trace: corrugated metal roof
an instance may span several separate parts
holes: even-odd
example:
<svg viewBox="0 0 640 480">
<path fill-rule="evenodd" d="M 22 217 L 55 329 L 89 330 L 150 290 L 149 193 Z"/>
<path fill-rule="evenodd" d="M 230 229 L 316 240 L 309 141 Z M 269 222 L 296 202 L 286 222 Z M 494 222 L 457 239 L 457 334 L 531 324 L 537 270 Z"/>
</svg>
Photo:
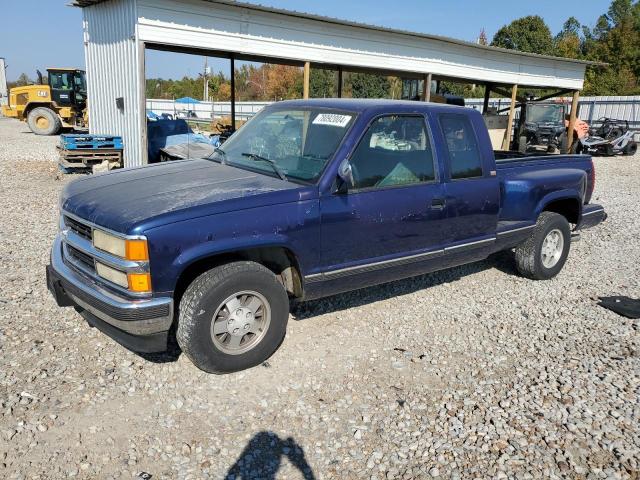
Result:
<svg viewBox="0 0 640 480">
<path fill-rule="evenodd" d="M 607 65 L 606 63 L 581 60 L 524 52 L 496 47 L 481 45 L 474 43 L 443 36 L 429 34 L 368 24 L 320 15 L 288 10 L 256 4 L 243 2 L 238 2 L 234 0 L 202 0 L 212 3 L 237 6 L 245 9 L 277 14 L 334 24 L 391 33 L 406 35 L 413 37 L 439 41 L 477 49 L 502 52 L 507 54 L 528 57 L 552 59 L 564 62 L 589 65 L 598 65 L 603 66 Z M 110 0 L 73 0 L 70 5 L 83 8 L 105 2 Z"/>
</svg>

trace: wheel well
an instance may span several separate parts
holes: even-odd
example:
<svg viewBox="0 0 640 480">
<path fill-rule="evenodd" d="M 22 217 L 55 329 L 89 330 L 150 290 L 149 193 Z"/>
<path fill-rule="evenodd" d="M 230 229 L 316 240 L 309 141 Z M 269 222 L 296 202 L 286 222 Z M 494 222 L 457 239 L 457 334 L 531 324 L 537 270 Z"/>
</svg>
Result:
<svg viewBox="0 0 640 480">
<path fill-rule="evenodd" d="M 30 102 L 25 108 L 24 112 L 24 116 L 27 117 L 31 111 L 35 109 L 36 108 L 46 108 L 50 110 L 55 114 L 57 113 L 51 108 L 51 104 L 49 103 L 36 103 Z"/>
<path fill-rule="evenodd" d="M 562 199 L 551 202 L 544 207 L 543 211 L 547 211 L 557 213 L 564 216 L 570 224 L 571 223 L 575 224 L 579 223 L 580 209 L 580 203 L 575 199 Z"/>
<path fill-rule="evenodd" d="M 262 265 L 272 271 L 283 285 L 288 294 L 296 298 L 301 298 L 303 294 L 302 278 L 296 257 L 289 249 L 282 247 L 263 247 L 251 249 L 242 250 L 215 255 L 199 260 L 189 265 L 181 274 L 174 290 L 174 302 L 177 306 L 183 294 L 193 280 L 206 271 L 223 264 L 235 261 L 253 261 Z"/>
</svg>

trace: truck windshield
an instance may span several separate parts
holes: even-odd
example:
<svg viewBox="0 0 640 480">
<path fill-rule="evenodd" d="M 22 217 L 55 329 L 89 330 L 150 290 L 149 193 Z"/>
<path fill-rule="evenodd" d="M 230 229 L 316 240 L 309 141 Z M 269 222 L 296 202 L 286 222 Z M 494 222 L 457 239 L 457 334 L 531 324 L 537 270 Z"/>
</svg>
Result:
<svg viewBox="0 0 640 480">
<path fill-rule="evenodd" d="M 527 121 L 534 123 L 562 123 L 564 120 L 564 108 L 560 105 L 529 105 L 527 108 Z"/>
<path fill-rule="evenodd" d="M 319 108 L 297 109 L 282 109 L 266 108 L 255 116 L 224 143 L 221 149 L 217 149 L 212 158 L 241 168 L 247 168 L 269 175 L 307 183 L 314 182 L 318 179 L 327 163 L 333 156 L 356 117 L 356 113 Z"/>
</svg>

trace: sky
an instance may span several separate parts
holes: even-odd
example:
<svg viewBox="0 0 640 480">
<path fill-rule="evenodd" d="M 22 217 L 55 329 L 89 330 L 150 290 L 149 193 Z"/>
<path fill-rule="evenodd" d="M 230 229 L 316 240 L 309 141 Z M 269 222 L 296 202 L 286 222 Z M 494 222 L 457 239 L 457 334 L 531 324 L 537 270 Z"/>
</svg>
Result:
<svg viewBox="0 0 640 480">
<path fill-rule="evenodd" d="M 349 20 L 424 33 L 441 35 L 474 42 L 483 28 L 490 39 L 499 28 L 517 18 L 536 14 L 543 17 L 555 35 L 567 18 L 573 15 L 582 23 L 592 27 L 599 16 L 607 11 L 612 0 L 447 0 L 403 0 L 398 2 L 363 0 L 250 0 L 251 2 L 281 8 L 337 17 Z M 23 72 L 34 78 L 36 69 L 43 70 L 51 66 L 84 67 L 84 58 L 81 9 L 66 6 L 70 0 L 0 0 L 2 7 L 2 25 L 0 29 L 0 57 L 6 58 L 8 80 L 15 80 Z M 204 60 L 200 57 L 153 52 L 147 55 L 146 69 L 148 78 L 181 78 L 186 75 L 194 76 L 202 70 Z M 212 70 L 228 70 L 227 61 L 213 61 Z"/>
</svg>

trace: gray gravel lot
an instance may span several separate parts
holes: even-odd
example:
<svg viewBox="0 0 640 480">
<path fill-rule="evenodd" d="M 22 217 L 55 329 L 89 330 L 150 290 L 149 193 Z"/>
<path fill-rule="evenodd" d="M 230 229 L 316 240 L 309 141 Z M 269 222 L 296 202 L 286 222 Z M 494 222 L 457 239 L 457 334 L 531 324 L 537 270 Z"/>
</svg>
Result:
<svg viewBox="0 0 640 480">
<path fill-rule="evenodd" d="M 91 328 L 71 309 L 58 309 L 46 289 L 44 270 L 57 226 L 57 198 L 62 187 L 75 176 L 57 174 L 55 138 L 36 137 L 21 123 L 0 117 L 0 355 L 0 478 L 134 478 L 143 471 L 158 479 L 189 478 L 345 478 L 349 479 L 480 478 L 515 478 L 640 479 L 640 342 L 638 321 L 627 320 L 595 305 L 597 296 L 615 294 L 640 297 L 640 251 L 639 244 L 640 158 L 598 158 L 595 200 L 607 207 L 609 219 L 574 243 L 565 269 L 554 281 L 534 282 L 517 277 L 507 253 L 475 264 L 295 307 L 285 343 L 266 365 L 228 376 L 210 376 L 199 371 L 185 358 L 174 354 L 140 358 Z"/>
</svg>

